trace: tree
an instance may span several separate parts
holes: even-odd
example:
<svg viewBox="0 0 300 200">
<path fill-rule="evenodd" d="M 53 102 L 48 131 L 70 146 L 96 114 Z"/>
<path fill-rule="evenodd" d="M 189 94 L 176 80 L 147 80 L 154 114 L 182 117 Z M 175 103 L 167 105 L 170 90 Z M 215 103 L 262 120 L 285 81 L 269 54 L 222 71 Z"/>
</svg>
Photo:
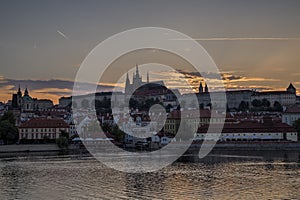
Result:
<svg viewBox="0 0 300 200">
<path fill-rule="evenodd" d="M 0 119 L 0 140 L 3 140 L 5 144 L 10 144 L 14 143 L 18 141 L 18 130 L 16 126 L 15 125 L 15 119 L 13 114 L 9 112 L 6 112 Z"/>
<path fill-rule="evenodd" d="M 273 106 L 274 110 L 275 111 L 282 112 L 283 110 L 283 108 L 281 104 L 277 101 L 275 101 Z"/>
<path fill-rule="evenodd" d="M 296 120 L 295 120 L 293 124 L 293 126 L 297 131 L 299 135 L 300 133 L 300 119 Z"/>
<path fill-rule="evenodd" d="M 270 105 L 270 101 L 264 98 L 262 101 L 262 106 L 268 108 L 269 108 L 271 104 Z"/>
<path fill-rule="evenodd" d="M 67 132 L 64 130 L 60 130 L 60 135 L 58 139 L 56 139 L 56 143 L 60 149 L 61 148 L 63 150 L 68 148 L 68 140 L 69 136 L 68 132 Z"/>
<path fill-rule="evenodd" d="M 261 107 L 262 105 L 262 101 L 260 100 L 254 99 L 251 103 L 253 107 Z"/>
<path fill-rule="evenodd" d="M 68 140 L 69 136 L 69 133 L 68 132 L 64 130 L 60 130 L 60 136 L 63 137 L 67 138 Z"/>
<path fill-rule="evenodd" d="M 238 109 L 241 111 L 247 111 L 249 109 L 249 105 L 248 102 L 242 101 L 241 102 Z"/>
<path fill-rule="evenodd" d="M 136 100 L 132 98 L 130 98 L 129 103 L 129 107 L 135 109 L 137 109 L 139 106 L 139 102 Z"/>
<path fill-rule="evenodd" d="M 13 114 L 14 113 L 9 112 L 8 112 L 4 113 L 5 114 L 1 117 L 1 121 L 7 120 L 10 122 L 8 123 L 15 124 L 15 118 Z"/>
<path fill-rule="evenodd" d="M 68 148 L 68 139 L 66 137 L 62 137 L 60 136 L 57 140 L 56 138 L 56 143 L 60 149 L 64 150 Z"/>
<path fill-rule="evenodd" d="M 112 128 L 112 129 L 111 133 L 115 136 L 117 141 L 122 142 L 123 142 L 125 135 L 125 134 L 122 130 L 121 131 L 117 125 L 114 125 Z"/>
</svg>

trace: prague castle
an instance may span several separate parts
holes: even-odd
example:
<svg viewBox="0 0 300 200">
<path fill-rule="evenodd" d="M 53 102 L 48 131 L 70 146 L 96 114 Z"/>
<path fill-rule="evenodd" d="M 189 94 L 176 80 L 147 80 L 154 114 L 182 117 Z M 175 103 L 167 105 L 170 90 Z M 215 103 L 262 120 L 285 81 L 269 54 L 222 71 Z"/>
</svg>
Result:
<svg viewBox="0 0 300 200">
<path fill-rule="evenodd" d="M 138 65 L 136 65 L 136 73 L 133 73 L 133 77 L 132 84 L 130 81 L 128 73 L 127 72 L 125 87 L 125 94 L 132 94 L 135 90 L 141 86 L 146 84 L 149 83 L 149 75 L 147 72 L 147 81 L 145 82 L 142 81 L 142 77 L 139 73 Z"/>
</svg>

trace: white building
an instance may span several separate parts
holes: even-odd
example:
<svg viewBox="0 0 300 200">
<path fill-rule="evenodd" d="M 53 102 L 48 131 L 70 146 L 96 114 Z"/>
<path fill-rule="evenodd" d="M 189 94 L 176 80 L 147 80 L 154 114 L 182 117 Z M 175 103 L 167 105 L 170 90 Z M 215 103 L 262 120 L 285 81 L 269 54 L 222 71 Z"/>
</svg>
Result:
<svg viewBox="0 0 300 200">
<path fill-rule="evenodd" d="M 292 126 L 295 121 L 299 119 L 300 119 L 300 105 L 296 105 L 288 107 L 287 108 L 282 114 L 282 122 Z"/>
<path fill-rule="evenodd" d="M 283 106 L 295 105 L 297 99 L 295 87 L 291 83 L 287 89 L 285 90 L 287 91 L 277 91 L 259 92 L 255 92 L 251 97 L 251 102 L 256 99 L 256 100 L 260 100 L 267 99 L 270 103 L 271 105 L 269 106 L 273 106 L 276 101 L 280 103 Z"/>
<path fill-rule="evenodd" d="M 69 134 L 69 126 L 64 120 L 60 119 L 37 118 L 33 118 L 21 124 L 18 129 L 19 129 L 19 139 L 30 140 L 41 140 L 47 138 L 51 139 L 55 139 L 59 138 L 61 131 L 65 131 Z"/>
<path fill-rule="evenodd" d="M 218 141 L 277 141 L 281 140 L 286 141 L 298 141 L 298 137 L 297 132 L 293 127 L 283 123 L 275 122 L 273 123 L 272 119 L 265 119 L 260 122 L 254 121 L 250 121 L 238 122 L 229 124 L 225 124 L 220 137 L 218 133 L 211 132 L 207 135 L 208 125 L 203 126 L 199 128 L 195 136 L 194 140 L 204 140 L 205 137 L 208 137 L 208 139 Z M 209 129 L 213 130 L 213 126 Z"/>
</svg>

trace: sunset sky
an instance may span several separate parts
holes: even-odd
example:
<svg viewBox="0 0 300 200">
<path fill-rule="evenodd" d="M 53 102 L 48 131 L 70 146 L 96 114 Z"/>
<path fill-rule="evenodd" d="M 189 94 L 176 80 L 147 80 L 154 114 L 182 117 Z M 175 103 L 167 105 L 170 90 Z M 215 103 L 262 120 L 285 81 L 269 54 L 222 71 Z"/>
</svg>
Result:
<svg viewBox="0 0 300 200">
<path fill-rule="evenodd" d="M 217 65 L 223 75 L 225 84 L 228 89 L 242 89 L 246 88 L 264 90 L 285 89 L 291 81 L 300 93 L 300 1 L 294 0 L 254 0 L 248 1 L 238 0 L 177 1 L 173 0 L 155 1 L 124 0 L 114 1 L 53 1 L 28 1 L 0 1 L 0 101 L 7 101 L 20 84 L 23 89 L 27 86 L 32 96 L 39 98 L 52 98 L 56 104 L 58 96 L 67 96 L 71 94 L 74 79 L 82 61 L 93 48 L 99 43 L 112 35 L 129 29 L 141 27 L 163 27 L 179 31 L 195 39 L 206 49 Z M 166 79 L 172 79 L 171 74 L 165 71 L 158 76 L 154 73 L 150 76 L 154 80 L 159 78 Z M 195 87 L 199 84 L 200 77 L 189 74 L 188 78 Z M 102 90 L 111 90 L 113 85 L 108 80 L 100 85 Z M 135 65 L 139 60 L 132 60 L 126 64 Z M 122 64 L 115 66 L 122 68 Z M 146 71 L 141 69 L 145 76 Z M 188 75 L 188 71 L 182 73 Z M 173 74 L 173 78 L 179 77 Z"/>
</svg>

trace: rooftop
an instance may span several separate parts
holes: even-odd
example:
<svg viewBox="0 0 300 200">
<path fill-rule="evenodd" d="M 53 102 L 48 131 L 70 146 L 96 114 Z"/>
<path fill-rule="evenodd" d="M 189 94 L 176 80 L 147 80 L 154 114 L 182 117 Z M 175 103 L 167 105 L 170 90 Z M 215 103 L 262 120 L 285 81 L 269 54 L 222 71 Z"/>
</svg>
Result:
<svg viewBox="0 0 300 200">
<path fill-rule="evenodd" d="M 23 123 L 18 127 L 21 128 L 69 128 L 69 126 L 64 120 L 60 119 L 56 119 L 38 118 L 33 118 Z"/>
<path fill-rule="evenodd" d="M 273 123 L 272 119 L 269 121 L 260 122 L 256 121 L 246 121 L 235 123 L 230 123 L 232 124 L 225 123 L 223 128 L 222 133 L 274 133 L 279 132 L 283 133 L 288 132 L 296 132 L 295 128 L 284 123 L 279 122 Z M 207 133 L 209 125 L 206 125 L 202 126 L 198 129 L 198 133 Z M 214 127 L 212 126 L 211 128 L 213 132 Z"/>
</svg>

